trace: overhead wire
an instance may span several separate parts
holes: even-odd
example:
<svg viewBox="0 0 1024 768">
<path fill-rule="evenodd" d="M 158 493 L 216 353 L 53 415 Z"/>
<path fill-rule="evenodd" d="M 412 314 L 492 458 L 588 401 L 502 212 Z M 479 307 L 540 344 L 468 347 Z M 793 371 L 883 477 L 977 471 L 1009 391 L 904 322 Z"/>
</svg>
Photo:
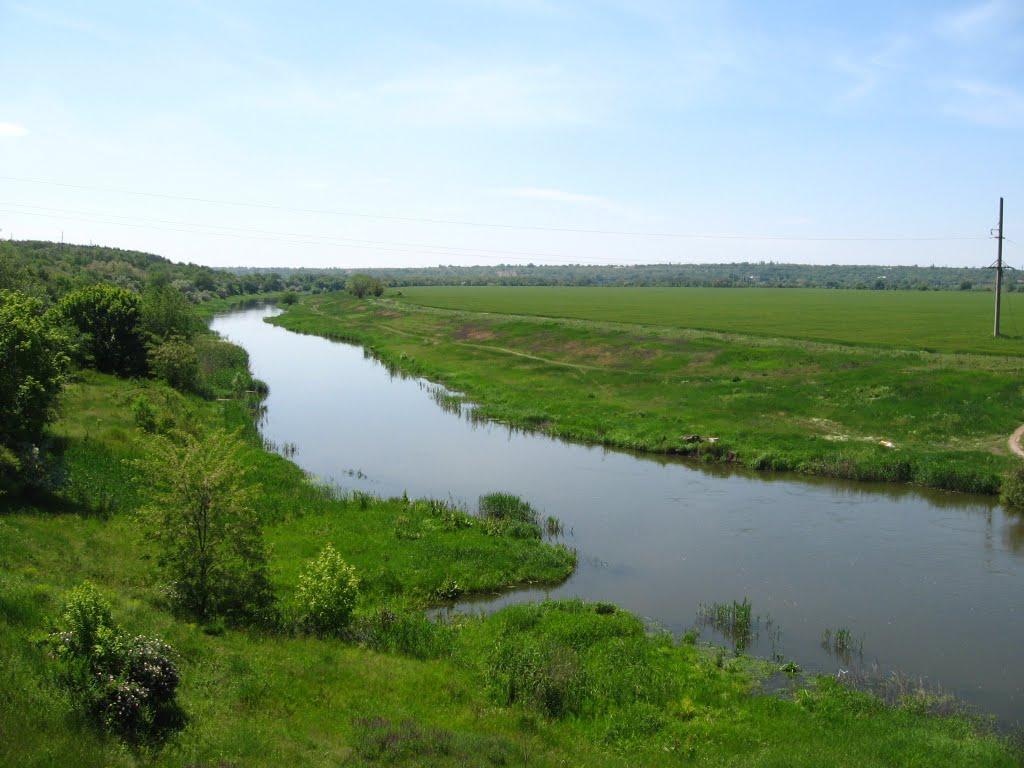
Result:
<svg viewBox="0 0 1024 768">
<path fill-rule="evenodd" d="M 210 204 L 299 213 L 438 225 L 447 225 L 512 230 L 679 239 L 708 240 L 775 241 L 808 242 L 919 242 L 987 239 L 982 236 L 944 235 L 926 236 L 814 236 L 758 235 L 723 233 L 692 233 L 580 228 L 576 227 L 530 225 L 424 217 L 377 214 L 344 210 L 299 207 L 260 202 L 232 200 L 111 187 L 106 187 L 4 175 L 0 175 L 0 180 L 92 191 Z"/>
</svg>

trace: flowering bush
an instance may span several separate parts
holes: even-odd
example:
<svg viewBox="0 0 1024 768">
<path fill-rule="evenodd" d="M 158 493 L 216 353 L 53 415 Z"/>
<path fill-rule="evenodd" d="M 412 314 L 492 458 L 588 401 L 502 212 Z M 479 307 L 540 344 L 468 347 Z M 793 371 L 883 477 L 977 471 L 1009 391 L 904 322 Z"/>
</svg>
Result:
<svg viewBox="0 0 1024 768">
<path fill-rule="evenodd" d="M 107 729 L 132 740 L 152 738 L 180 724 L 182 717 L 174 698 L 180 678 L 171 647 L 157 638 L 124 635 L 113 621 L 110 606 L 92 584 L 85 583 L 70 592 L 54 632 L 48 638 L 47 642 L 59 667 L 59 678 L 79 704 Z"/>
<path fill-rule="evenodd" d="M 343 560 L 329 543 L 317 558 L 309 564 L 300 576 L 296 597 L 300 624 L 305 630 L 319 634 L 340 634 L 347 628 L 356 603 L 359 581 L 354 568 Z"/>
</svg>

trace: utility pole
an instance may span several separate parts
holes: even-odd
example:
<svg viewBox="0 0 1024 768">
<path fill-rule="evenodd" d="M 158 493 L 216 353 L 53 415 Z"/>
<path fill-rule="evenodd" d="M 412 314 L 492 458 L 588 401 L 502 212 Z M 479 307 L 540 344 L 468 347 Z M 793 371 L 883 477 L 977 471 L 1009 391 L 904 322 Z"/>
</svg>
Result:
<svg viewBox="0 0 1024 768">
<path fill-rule="evenodd" d="M 994 337 L 1000 337 L 1001 294 L 1003 270 L 1003 263 L 1002 259 L 1003 251 L 1004 227 L 1004 218 L 1003 214 L 1004 206 L 1004 202 L 1002 197 L 1000 197 L 999 206 L 999 222 L 996 236 L 997 242 L 997 258 L 995 266 L 996 277 L 995 286 Z"/>
</svg>

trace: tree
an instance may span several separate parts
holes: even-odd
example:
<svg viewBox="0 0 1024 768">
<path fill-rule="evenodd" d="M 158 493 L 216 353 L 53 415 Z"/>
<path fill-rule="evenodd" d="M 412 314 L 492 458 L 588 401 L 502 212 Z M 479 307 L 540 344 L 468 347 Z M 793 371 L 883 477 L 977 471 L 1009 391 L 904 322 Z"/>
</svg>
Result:
<svg viewBox="0 0 1024 768">
<path fill-rule="evenodd" d="M 273 601 L 259 517 L 255 511 L 253 493 L 247 481 L 248 471 L 240 456 L 242 445 L 236 436 L 220 429 L 201 437 L 179 433 L 172 437 L 158 436 L 153 441 L 149 454 L 138 463 L 155 490 L 153 503 L 141 512 L 146 531 L 159 548 L 158 562 L 174 603 L 204 619 L 217 614 L 237 621 L 264 618 Z"/>
<path fill-rule="evenodd" d="M 184 294 L 168 282 L 165 274 L 159 274 L 142 293 L 140 315 L 141 329 L 152 342 L 163 341 L 175 336 L 190 340 L 199 330 L 201 324 L 191 304 Z"/>
<path fill-rule="evenodd" d="M 63 386 L 69 363 L 66 336 L 45 317 L 41 301 L 17 292 L 0 291 L 0 493 L 13 490 L 30 480 L 31 468 L 38 463 L 39 446 L 43 439 L 45 426 L 54 418 L 57 399 Z"/>
<path fill-rule="evenodd" d="M 70 321 L 82 335 L 83 348 L 96 368 L 101 371 L 126 376 L 140 375 L 146 372 L 146 353 L 141 325 L 141 301 L 139 296 L 131 291 L 110 285 L 94 285 L 71 292 L 63 298 L 58 306 L 59 313 Z"/>
<path fill-rule="evenodd" d="M 149 356 L 149 367 L 154 375 L 179 391 L 189 391 L 198 387 L 199 365 L 196 349 L 192 344 L 180 337 L 172 337 L 151 348 Z"/>
<path fill-rule="evenodd" d="M 384 286 L 379 280 L 364 274 L 355 274 L 346 282 L 346 290 L 358 298 L 363 298 L 369 295 L 380 296 L 383 294 Z"/>
</svg>

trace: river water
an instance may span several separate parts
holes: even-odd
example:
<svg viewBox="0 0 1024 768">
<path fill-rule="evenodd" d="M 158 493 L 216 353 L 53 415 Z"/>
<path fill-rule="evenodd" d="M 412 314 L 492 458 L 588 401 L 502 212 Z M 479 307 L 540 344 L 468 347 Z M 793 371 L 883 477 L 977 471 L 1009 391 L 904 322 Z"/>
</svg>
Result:
<svg viewBox="0 0 1024 768">
<path fill-rule="evenodd" d="M 277 309 L 262 306 L 218 316 L 211 327 L 248 350 L 254 374 L 270 386 L 263 432 L 268 441 L 294 449 L 292 459 L 311 474 L 342 487 L 380 494 L 451 499 L 474 509 L 479 495 L 496 489 L 516 493 L 566 525 L 565 543 L 579 551 L 579 568 L 567 582 L 554 588 L 516 590 L 477 603 L 486 609 L 516 601 L 572 596 L 612 602 L 678 632 L 699 626 L 704 639 L 727 642 L 714 628 L 697 624 L 701 604 L 749 599 L 756 621 L 749 652 L 795 660 L 806 670 L 828 672 L 855 667 L 900 671 L 956 695 L 1007 724 L 1024 720 L 1024 519 L 1004 512 L 992 499 L 887 485 L 840 482 L 749 472 L 575 444 L 472 419 L 437 404 L 429 382 L 395 376 L 356 346 L 298 334 L 262 322 Z M 825 629 L 847 628 L 854 638 L 853 653 L 837 654 L 821 645 Z"/>
</svg>

